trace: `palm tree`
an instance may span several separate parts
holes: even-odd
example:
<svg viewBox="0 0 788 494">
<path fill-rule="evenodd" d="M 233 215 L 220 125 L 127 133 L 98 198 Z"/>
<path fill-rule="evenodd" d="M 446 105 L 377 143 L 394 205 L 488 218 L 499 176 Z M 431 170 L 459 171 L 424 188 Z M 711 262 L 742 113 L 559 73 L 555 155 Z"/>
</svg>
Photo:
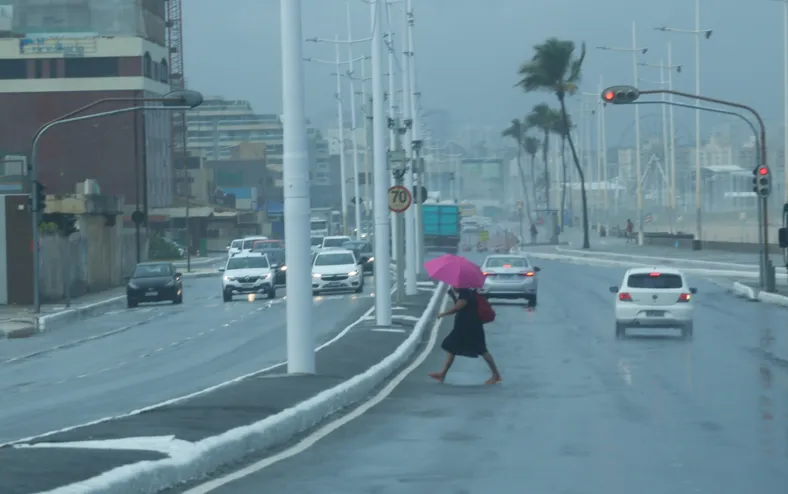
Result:
<svg viewBox="0 0 788 494">
<path fill-rule="evenodd" d="M 526 211 L 528 219 L 530 224 L 533 225 L 533 221 L 531 212 L 530 199 L 528 189 L 526 185 L 525 177 L 522 164 L 522 154 L 525 137 L 525 125 L 519 119 L 512 119 L 510 126 L 502 132 L 502 136 L 506 137 L 510 137 L 515 140 L 517 147 L 517 163 L 522 186 L 524 191 Z M 521 230 L 521 236 L 524 234 Z"/>
<path fill-rule="evenodd" d="M 568 127 L 565 126 L 563 119 L 559 118 L 554 121 L 553 132 L 557 134 L 561 139 L 560 156 L 562 168 L 562 184 L 560 206 L 560 225 L 563 230 L 564 224 L 564 220 L 566 208 L 566 196 L 568 180 L 567 174 L 566 157 L 565 153 L 567 140 L 572 129 L 573 125 L 570 118 Z"/>
<path fill-rule="evenodd" d="M 526 136 L 523 143 L 523 147 L 530 160 L 530 169 L 532 193 L 533 200 L 536 201 L 536 181 L 535 172 L 536 164 L 535 162 L 537 154 L 540 148 L 540 140 L 532 136 Z"/>
<path fill-rule="evenodd" d="M 545 194 L 545 208 L 549 210 L 550 204 L 549 196 L 550 182 L 548 163 L 549 137 L 553 127 L 557 113 L 545 103 L 541 103 L 534 106 L 529 114 L 525 117 L 526 129 L 535 128 L 542 133 L 542 157 L 544 169 L 543 179 Z"/>
<path fill-rule="evenodd" d="M 548 91 L 555 94 L 560 104 L 561 114 L 565 128 L 569 128 L 569 118 L 566 107 L 566 96 L 574 94 L 581 79 L 582 73 L 582 66 L 586 52 L 585 42 L 581 46 L 581 52 L 579 57 L 575 57 L 575 45 L 573 41 L 550 38 L 543 43 L 534 47 L 535 53 L 529 62 L 523 64 L 518 72 L 522 78 L 518 84 L 525 92 L 542 91 Z M 585 188 L 585 179 L 572 137 L 568 134 L 567 139 L 581 184 L 581 193 L 583 216 L 584 239 L 583 246 L 584 250 L 590 248 L 587 202 L 587 196 Z"/>
</svg>

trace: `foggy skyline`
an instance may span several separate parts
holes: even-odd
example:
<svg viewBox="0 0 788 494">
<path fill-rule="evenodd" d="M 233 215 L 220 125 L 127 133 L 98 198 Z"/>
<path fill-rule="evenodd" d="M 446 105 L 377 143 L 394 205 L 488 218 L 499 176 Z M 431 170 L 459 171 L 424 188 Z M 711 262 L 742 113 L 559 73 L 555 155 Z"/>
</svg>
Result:
<svg viewBox="0 0 788 494">
<path fill-rule="evenodd" d="M 562 0 L 539 4 L 510 0 L 413 0 L 416 20 L 415 43 L 418 85 L 424 107 L 449 111 L 457 128 L 469 124 L 503 129 L 512 118 L 520 118 L 541 100 L 557 107 L 554 94 L 526 94 L 516 88 L 518 66 L 532 56 L 533 46 L 552 36 L 588 44 L 581 91 L 596 92 L 600 74 L 606 85 L 633 83 L 632 55 L 598 51 L 597 46 L 631 47 L 631 21 L 637 23 L 639 47 L 650 48 L 641 61 L 651 63 L 667 63 L 667 42 L 673 43 L 673 64 L 683 64 L 682 74 L 674 73 L 674 88 L 694 93 L 695 83 L 694 35 L 666 34 L 653 30 L 660 25 L 694 30 L 694 0 L 669 0 L 659 3 L 600 0 L 593 2 Z M 281 74 L 279 0 L 228 0 L 221 4 L 207 0 L 192 0 L 184 3 L 185 72 L 189 86 L 210 95 L 250 100 L 258 113 L 281 113 Z M 783 116 L 783 6 L 773 1 L 701 0 L 701 28 L 714 30 L 712 38 L 701 40 L 701 94 L 752 104 L 765 118 L 770 135 L 781 132 Z M 336 119 L 334 67 L 305 63 L 307 116 L 318 124 L 329 124 Z M 346 38 L 345 0 L 302 0 L 304 37 Z M 632 109 L 613 107 L 608 110 L 608 144 L 613 148 L 633 119 Z M 370 8 L 362 0 L 351 0 L 354 39 L 370 36 Z M 704 135 L 720 125 L 739 129 L 743 126 L 733 119 L 705 113 L 701 116 Z M 675 109 L 677 128 L 694 141 L 694 111 Z M 334 60 L 333 45 L 304 43 L 304 56 Z M 394 24 L 403 32 L 403 2 L 392 7 Z M 640 67 L 640 79 L 659 80 L 659 69 Z M 758 21 L 758 31 L 740 20 L 745 5 L 750 9 L 746 17 Z M 658 105 L 642 109 L 641 115 L 662 114 Z M 368 44 L 355 45 L 356 57 L 368 52 Z M 577 113 L 580 97 L 570 98 L 570 111 Z M 348 58 L 343 45 L 341 59 Z"/>
</svg>

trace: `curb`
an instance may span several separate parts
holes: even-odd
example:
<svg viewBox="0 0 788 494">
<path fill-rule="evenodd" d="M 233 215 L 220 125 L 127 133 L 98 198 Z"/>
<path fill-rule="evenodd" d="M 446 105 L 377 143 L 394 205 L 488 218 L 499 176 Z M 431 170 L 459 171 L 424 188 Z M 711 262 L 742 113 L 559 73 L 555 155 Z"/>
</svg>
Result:
<svg viewBox="0 0 788 494">
<path fill-rule="evenodd" d="M 751 287 L 740 282 L 734 282 L 732 285 L 731 290 L 733 294 L 740 297 L 751 301 L 755 301 L 759 299 L 758 295 L 755 290 Z"/>
<path fill-rule="evenodd" d="M 757 294 L 757 300 L 767 303 L 788 307 L 788 297 L 781 295 L 762 291 Z"/>
<path fill-rule="evenodd" d="M 72 308 L 37 318 L 37 324 L 34 322 L 34 332 L 27 335 L 18 337 L 24 337 L 31 336 L 39 332 L 54 330 L 66 325 L 85 319 L 100 316 L 109 311 L 126 307 L 126 295 L 121 295 L 87 305 Z M 184 273 L 183 278 L 204 278 L 218 276 L 219 272 L 201 272 L 197 273 Z"/>
<path fill-rule="evenodd" d="M 7 328 L 0 330 L 0 339 L 10 339 L 27 338 L 37 333 L 37 329 L 35 320 L 10 319 L 3 324 L 15 326 L 11 328 Z"/>
<path fill-rule="evenodd" d="M 239 427 L 194 443 L 194 448 L 162 460 L 141 462 L 116 468 L 91 479 L 51 490 L 48 494 L 70 494 L 76 492 L 83 494 L 152 494 L 213 472 L 226 465 L 240 460 L 255 451 L 262 451 L 284 444 L 293 437 L 310 429 L 337 412 L 362 400 L 384 381 L 404 365 L 418 348 L 448 288 L 442 283 L 437 287 L 426 308 L 410 335 L 395 351 L 363 373 L 294 406 L 250 425 Z"/>
</svg>

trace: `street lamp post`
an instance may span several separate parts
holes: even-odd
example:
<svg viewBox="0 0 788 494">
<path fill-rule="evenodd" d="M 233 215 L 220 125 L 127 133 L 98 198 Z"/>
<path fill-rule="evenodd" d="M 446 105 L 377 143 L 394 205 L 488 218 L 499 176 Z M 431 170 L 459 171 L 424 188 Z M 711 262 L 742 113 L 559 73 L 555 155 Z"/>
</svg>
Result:
<svg viewBox="0 0 788 494">
<path fill-rule="evenodd" d="M 362 204 L 358 177 L 359 173 L 358 157 L 357 120 L 355 100 L 355 83 L 354 78 L 353 43 L 347 43 L 348 48 L 349 68 L 348 72 L 350 89 L 351 123 L 352 134 L 354 187 L 354 218 L 356 225 L 356 240 L 360 240 L 362 231 L 361 214 Z M 347 30 L 348 40 L 352 40 L 352 27 L 350 5 L 349 0 L 346 4 Z"/>
<path fill-rule="evenodd" d="M 394 42 L 394 37 L 393 24 L 391 20 L 391 2 L 386 2 L 387 34 L 387 39 L 384 40 L 387 50 L 388 74 L 388 104 L 389 118 L 396 121 L 398 118 L 398 108 L 396 100 L 396 81 L 395 76 L 396 54 Z M 391 125 L 389 135 L 389 149 L 395 149 L 398 137 L 396 131 L 396 127 Z M 398 246 L 404 240 L 399 238 L 400 232 L 398 228 L 392 229 L 392 246 Z M 399 256 L 398 249 L 394 248 L 392 251 L 392 259 L 398 263 L 404 261 Z M 398 213 L 390 212 L 391 223 L 395 225 L 398 220 Z M 396 180 L 393 174 L 390 177 L 390 183 L 392 186 L 396 185 Z M 408 222 L 409 218 L 406 212 L 405 221 L 405 230 L 409 229 Z M 407 261 L 407 247 L 406 245 L 405 254 Z M 410 175 L 412 183 L 412 174 L 406 173 L 406 175 Z"/>
<path fill-rule="evenodd" d="M 375 309 L 376 325 L 388 327 L 391 323 L 391 299 L 390 294 L 391 284 L 390 261 L 390 225 L 387 195 L 388 187 L 388 168 L 385 142 L 386 138 L 387 124 L 384 104 L 383 35 L 384 11 L 385 5 L 383 0 L 376 0 L 370 3 L 372 42 L 372 84 L 374 176 L 374 199 L 373 203 L 375 228 Z"/>
<path fill-rule="evenodd" d="M 311 246 L 310 235 L 310 210 L 311 206 L 307 133 L 304 94 L 304 80 L 302 51 L 301 0 L 281 0 L 281 24 L 283 128 L 283 184 L 286 257 L 290 264 L 288 268 L 288 298 L 286 306 L 287 336 L 287 363 L 288 373 L 311 374 L 315 373 L 315 356 L 312 320 L 313 303 L 312 296 Z"/>
<path fill-rule="evenodd" d="M 352 118 L 351 124 L 353 135 L 352 139 L 353 155 L 353 175 L 358 177 L 358 161 L 357 157 L 358 151 L 356 133 L 355 98 L 354 94 L 353 67 L 354 62 L 363 61 L 365 57 L 350 58 L 344 62 L 340 58 L 340 44 L 347 44 L 352 54 L 352 44 L 369 41 L 369 39 L 353 40 L 340 40 L 338 35 L 332 40 L 323 39 L 314 37 L 306 40 L 315 43 L 321 42 L 326 43 L 333 43 L 335 48 L 335 58 L 334 62 L 312 58 L 305 58 L 304 61 L 326 64 L 332 64 L 336 67 L 333 74 L 336 78 L 336 91 L 340 166 L 341 194 L 341 209 L 343 228 L 343 233 L 347 235 L 349 231 L 348 220 L 348 205 L 345 155 L 344 124 L 342 90 L 342 85 L 341 81 L 343 74 L 341 67 L 348 64 L 350 68 L 347 74 L 350 79 L 351 95 L 350 99 Z M 355 181 L 354 192 L 356 199 L 356 230 L 360 230 L 360 212 L 358 204 L 359 190 L 358 181 Z"/>
<path fill-rule="evenodd" d="M 644 231 L 643 196 L 641 180 L 641 159 L 640 126 L 640 115 L 639 108 L 635 105 L 635 126 L 636 150 L 635 148 L 636 172 L 637 210 L 639 226 L 638 239 L 638 244 L 642 246 L 644 238 Z M 638 47 L 636 37 L 636 26 L 634 22 L 632 24 L 632 48 L 619 48 L 604 46 L 596 48 L 600 50 L 631 53 L 633 58 L 634 85 L 638 85 L 638 54 L 642 55 L 648 53 L 648 48 Z"/>
<path fill-rule="evenodd" d="M 669 170 L 668 179 L 666 187 L 667 195 L 667 205 L 670 228 L 672 234 L 674 229 L 674 222 L 676 217 L 675 164 L 675 145 L 673 105 L 668 103 L 673 103 L 673 95 L 667 95 L 663 93 L 661 96 L 662 104 L 663 136 L 664 155 L 667 162 L 669 160 L 668 166 Z M 666 84 L 669 90 L 673 89 L 672 78 L 672 74 L 674 69 L 680 74 L 682 70 L 682 65 L 672 65 L 672 50 L 669 42 L 668 44 L 668 63 L 664 64 L 661 60 L 659 64 L 645 63 L 641 63 L 642 66 L 656 68 L 660 68 L 660 79 L 659 83 L 654 82 L 663 88 Z M 668 76 L 666 80 L 665 76 L 666 69 Z M 670 112 L 668 117 L 667 111 Z"/>
<path fill-rule="evenodd" d="M 699 108 L 696 112 L 696 144 L 695 183 L 696 229 L 696 237 L 693 243 L 693 249 L 697 250 L 701 250 L 702 234 L 702 213 L 701 190 L 701 136 L 700 125 L 701 111 Z M 695 29 L 680 29 L 663 26 L 654 28 L 659 31 L 673 33 L 691 34 L 696 36 L 695 43 L 695 94 L 700 96 L 700 41 L 702 36 L 709 40 L 713 31 L 709 29 L 701 29 L 700 24 L 700 0 L 695 0 Z M 701 107 L 701 103 L 702 99 L 696 99 L 696 106 Z"/>
<path fill-rule="evenodd" d="M 40 270 L 41 264 L 38 226 L 40 222 L 41 212 L 38 208 L 38 199 L 41 185 L 38 180 L 38 154 L 40 139 L 51 129 L 61 125 L 142 110 L 147 111 L 185 111 L 201 105 L 204 97 L 198 92 L 186 90 L 173 91 L 163 98 L 134 98 L 124 99 L 110 98 L 96 101 L 59 118 L 49 122 L 38 129 L 33 138 L 31 148 L 31 157 L 29 166 L 31 189 L 31 219 L 32 225 L 34 310 L 36 314 L 40 313 Z M 162 106 L 152 106 L 140 105 L 108 111 L 79 116 L 78 114 L 90 108 L 108 101 L 133 101 L 139 103 L 161 103 Z"/>
<path fill-rule="evenodd" d="M 416 272 L 421 272 L 425 256 L 423 232 L 422 201 L 427 198 L 422 197 L 422 187 L 425 183 L 425 170 L 422 169 L 421 150 L 423 146 L 423 139 L 418 104 L 419 93 L 417 86 L 414 46 L 414 31 L 415 19 L 412 0 L 407 0 L 406 5 L 407 29 L 407 53 L 409 60 L 409 75 L 410 107 L 412 122 L 411 138 L 416 166 L 414 167 L 418 172 L 418 181 L 416 188 L 414 200 L 415 206 L 415 217 L 414 224 L 416 243 Z"/>
<path fill-rule="evenodd" d="M 411 67 L 411 55 L 408 44 L 408 36 L 403 36 L 402 41 L 403 50 L 402 85 L 402 114 L 404 118 L 405 134 L 405 151 L 408 165 L 404 175 L 404 186 L 410 191 L 414 191 L 414 169 L 417 164 L 413 146 L 414 137 L 412 105 L 411 106 L 412 91 L 410 75 Z M 405 211 L 405 226 L 404 230 L 406 279 L 406 295 L 417 295 L 417 277 L 420 270 L 418 266 L 417 239 L 415 203 Z"/>
</svg>

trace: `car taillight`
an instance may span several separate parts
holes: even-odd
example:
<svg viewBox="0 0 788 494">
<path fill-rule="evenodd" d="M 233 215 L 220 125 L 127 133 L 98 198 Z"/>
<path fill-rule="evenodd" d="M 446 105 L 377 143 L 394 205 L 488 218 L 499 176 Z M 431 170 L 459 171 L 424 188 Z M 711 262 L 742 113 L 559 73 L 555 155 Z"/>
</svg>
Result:
<svg viewBox="0 0 788 494">
<path fill-rule="evenodd" d="M 689 302 L 691 299 L 691 294 L 689 293 L 681 293 L 679 297 L 677 302 Z"/>
<path fill-rule="evenodd" d="M 621 302 L 628 301 L 632 301 L 631 295 L 630 294 L 625 292 L 622 292 L 618 294 L 619 301 L 623 301 Z"/>
<path fill-rule="evenodd" d="M 494 276 L 496 274 L 493 272 L 483 272 L 483 275 L 486 277 L 490 276 Z"/>
<path fill-rule="evenodd" d="M 536 274 L 534 273 L 536 272 L 531 271 L 527 272 L 519 273 L 520 276 L 527 277 L 532 277 Z"/>
</svg>

